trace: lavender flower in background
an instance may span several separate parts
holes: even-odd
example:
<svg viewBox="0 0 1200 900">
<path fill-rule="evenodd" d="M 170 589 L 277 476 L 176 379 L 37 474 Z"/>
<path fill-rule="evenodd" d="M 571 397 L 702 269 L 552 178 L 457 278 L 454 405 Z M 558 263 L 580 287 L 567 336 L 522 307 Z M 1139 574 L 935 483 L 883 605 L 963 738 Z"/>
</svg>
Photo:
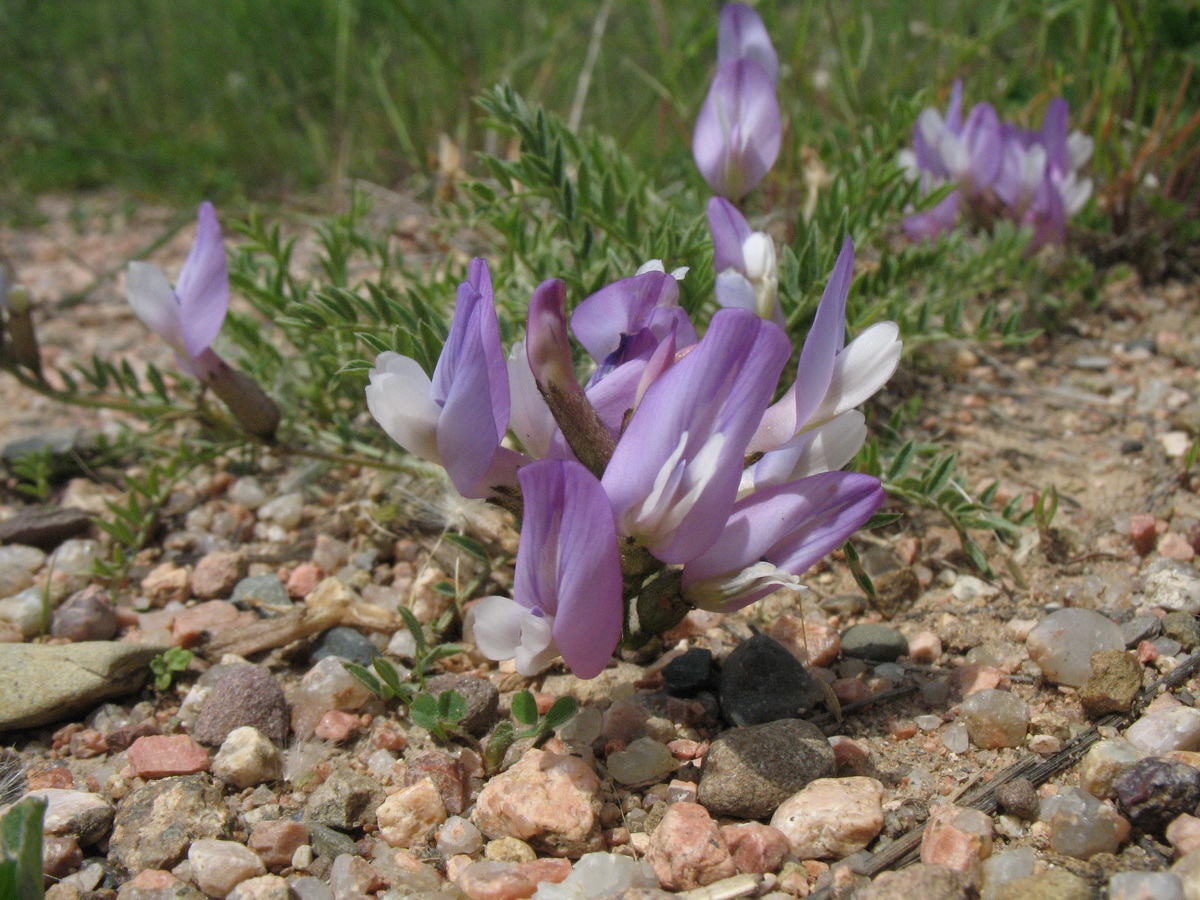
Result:
<svg viewBox="0 0 1200 900">
<path fill-rule="evenodd" d="M 486 597 L 470 608 L 468 628 L 480 650 L 489 658 L 498 660 L 515 658 L 518 672 L 532 676 L 559 654 L 578 677 L 593 678 L 605 668 L 620 639 L 624 615 L 621 564 L 612 509 L 599 481 L 578 462 L 567 460 L 542 460 L 520 469 L 519 478 L 525 509 L 515 571 L 513 599 L 499 596 Z"/>
<path fill-rule="evenodd" d="M 1041 129 L 1032 132 L 1009 123 L 1001 123 L 991 104 L 977 103 L 964 121 L 961 114 L 961 83 L 956 81 L 945 118 L 933 108 L 922 111 L 914 128 L 912 148 L 901 151 L 898 161 L 911 180 L 918 181 L 924 194 L 948 183 L 957 187 L 932 209 L 905 218 L 904 231 L 914 240 L 932 238 L 956 226 L 961 217 L 986 228 L 999 217 L 1032 227 L 1031 249 L 1065 240 L 1067 219 L 1081 209 L 1091 192 L 1091 180 L 1081 177 L 1080 170 L 1090 157 L 1093 141 L 1079 132 L 1068 133 L 1068 104 L 1060 97 L 1050 102 Z"/>
<path fill-rule="evenodd" d="M 713 197 L 708 204 L 708 216 L 714 247 L 714 268 L 717 273 L 715 287 L 717 302 L 723 307 L 747 309 L 783 327 L 784 321 L 778 295 L 778 272 L 774 243 L 767 233 L 753 231 L 746 220 L 733 204 L 721 197 Z"/>
<path fill-rule="evenodd" d="M 457 490 L 465 497 L 480 498 L 492 496 L 499 487 L 515 486 L 516 469 L 525 459 L 522 455 L 500 445 L 508 430 L 510 406 L 508 371 L 501 343 L 489 271 L 484 259 L 472 259 L 467 280 L 460 284 L 451 329 L 431 379 L 415 360 L 390 351 L 380 354 L 370 374 L 366 394 L 369 411 L 391 437 L 414 456 L 443 465 Z"/>
<path fill-rule="evenodd" d="M 279 422 L 279 411 L 274 403 L 251 378 L 229 366 L 211 347 L 223 324 L 228 310 L 230 291 L 224 244 L 215 210 L 211 203 L 205 202 L 199 207 L 197 235 L 173 290 L 159 267 L 143 262 L 129 262 L 126 279 L 127 300 L 138 318 L 175 350 L 180 369 L 204 383 L 224 401 L 246 432 L 268 439 L 273 436 Z"/>
<path fill-rule="evenodd" d="M 758 184 L 777 159 L 781 145 L 782 122 L 775 90 L 778 77 L 778 62 L 765 27 L 756 12 L 743 4 L 728 4 L 722 9 L 718 40 L 718 68 L 696 122 L 693 138 L 693 152 L 697 166 L 714 193 L 733 200 L 740 199 Z"/>
</svg>

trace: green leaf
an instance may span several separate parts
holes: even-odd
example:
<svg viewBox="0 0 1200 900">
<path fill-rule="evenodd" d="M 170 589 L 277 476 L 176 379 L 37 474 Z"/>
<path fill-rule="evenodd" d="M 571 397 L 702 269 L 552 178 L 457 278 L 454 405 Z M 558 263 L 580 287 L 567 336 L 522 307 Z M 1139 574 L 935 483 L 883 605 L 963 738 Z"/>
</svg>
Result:
<svg viewBox="0 0 1200 900">
<path fill-rule="evenodd" d="M 13 805 L 0 819 L 0 896 L 8 900 L 42 900 L 44 893 L 42 850 L 42 832 L 46 801 L 34 798 L 26 798 Z"/>
<path fill-rule="evenodd" d="M 468 710 L 467 702 L 461 694 L 453 689 L 441 694 L 438 699 L 439 718 L 444 722 L 455 724 L 460 722 L 466 717 Z"/>
<path fill-rule="evenodd" d="M 400 696 L 402 688 L 402 682 L 396 668 L 392 662 L 381 656 L 377 656 L 372 659 L 372 666 L 392 697 Z"/>
<path fill-rule="evenodd" d="M 422 653 L 428 647 L 422 626 L 410 609 L 402 605 L 397 610 L 414 639 L 418 652 Z"/>
<path fill-rule="evenodd" d="M 842 547 L 852 575 L 859 586 L 869 598 L 874 598 L 876 594 L 872 581 L 861 564 L 861 560 L 855 547 L 848 540 Z"/>
<path fill-rule="evenodd" d="M 379 680 L 370 672 L 360 665 L 353 663 L 344 661 L 343 666 L 352 676 L 378 697 L 384 697 L 384 689 Z"/>
<path fill-rule="evenodd" d="M 544 728 L 552 731 L 557 729 L 567 722 L 576 714 L 578 707 L 576 700 L 570 696 L 562 696 L 555 701 L 546 714 L 542 722 Z"/>
<path fill-rule="evenodd" d="M 486 771 L 491 772 L 497 771 L 502 764 L 505 755 L 515 738 L 513 725 L 507 721 L 503 721 L 497 724 L 488 740 L 483 753 Z"/>
<path fill-rule="evenodd" d="M 431 732 L 440 727 L 437 701 L 430 695 L 425 692 L 414 697 L 409 707 L 409 718 L 417 725 Z"/>
<path fill-rule="evenodd" d="M 906 473 L 914 457 L 916 448 L 915 442 L 910 440 L 899 451 L 889 467 L 886 481 L 897 481 Z"/>
<path fill-rule="evenodd" d="M 530 691 L 524 690 L 514 695 L 511 705 L 512 716 L 519 722 L 529 726 L 535 725 L 538 720 L 537 704 L 535 699 Z"/>
<path fill-rule="evenodd" d="M 456 533 L 449 533 L 444 536 L 446 541 L 453 544 L 471 556 L 483 562 L 490 562 L 490 557 L 486 550 L 479 542 L 468 536 Z"/>
</svg>

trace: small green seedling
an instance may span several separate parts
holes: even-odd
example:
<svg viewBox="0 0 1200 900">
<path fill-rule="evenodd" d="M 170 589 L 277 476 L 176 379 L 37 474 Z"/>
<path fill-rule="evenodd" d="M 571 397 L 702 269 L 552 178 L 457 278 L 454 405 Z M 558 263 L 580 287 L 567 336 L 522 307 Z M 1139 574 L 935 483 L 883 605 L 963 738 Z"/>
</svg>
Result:
<svg viewBox="0 0 1200 900">
<path fill-rule="evenodd" d="M 463 736 L 459 726 L 468 713 L 467 701 L 457 691 L 451 690 L 442 693 L 436 697 L 428 693 L 422 693 L 414 697 L 409 709 L 409 716 L 413 723 L 428 730 L 436 739 L 443 743 L 449 743 L 453 737 Z"/>
<path fill-rule="evenodd" d="M 399 699 L 404 705 L 411 706 L 417 695 L 424 690 L 427 677 L 432 673 L 434 663 L 441 659 L 461 652 L 461 646 L 453 643 L 430 645 L 425 637 L 423 627 L 410 610 L 401 606 L 398 611 L 414 640 L 413 666 L 406 679 L 402 678 L 395 665 L 380 655 L 372 660 L 372 671 L 356 663 L 342 662 L 347 671 L 374 694 L 384 700 Z"/>
<path fill-rule="evenodd" d="M 176 674 L 187 669 L 193 658 L 192 652 L 181 647 L 173 647 L 151 660 L 150 667 L 155 676 L 155 687 L 160 691 L 165 691 L 170 688 Z"/>
<path fill-rule="evenodd" d="M 491 734 L 484 752 L 484 762 L 489 773 L 498 770 L 509 747 L 517 739 L 534 738 L 533 747 L 540 747 L 563 725 L 576 714 L 578 707 L 574 697 L 564 696 L 556 700 L 544 716 L 539 717 L 536 700 L 530 691 L 524 689 L 513 697 L 511 708 L 513 718 L 526 727 L 519 731 L 508 721 L 500 722 Z"/>
<path fill-rule="evenodd" d="M 34 798 L 26 798 L 12 806 L 0 819 L 0 897 L 16 900 L 43 900 L 44 892 L 42 849 L 42 830 L 46 801 Z"/>
</svg>

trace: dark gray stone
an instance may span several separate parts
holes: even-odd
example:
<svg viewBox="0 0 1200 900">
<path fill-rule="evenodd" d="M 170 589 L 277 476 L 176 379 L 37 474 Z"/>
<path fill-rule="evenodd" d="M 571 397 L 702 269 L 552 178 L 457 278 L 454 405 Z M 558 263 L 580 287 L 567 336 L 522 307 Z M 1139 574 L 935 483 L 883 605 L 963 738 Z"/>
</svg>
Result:
<svg viewBox="0 0 1200 900">
<path fill-rule="evenodd" d="M 344 831 L 350 831 L 376 821 L 375 812 L 386 798 L 386 792 L 374 779 L 343 769 L 337 769 L 311 795 L 305 807 L 305 821 Z"/>
<path fill-rule="evenodd" d="M 247 664 L 235 666 L 213 686 L 204 702 L 191 733 L 192 737 L 199 742 L 211 746 L 219 746 L 233 729 L 245 726 L 255 727 L 279 746 L 286 742 L 290 723 L 289 708 L 283 693 L 273 675 L 264 667 Z"/>
<path fill-rule="evenodd" d="M 359 849 L 354 840 L 338 831 L 318 823 L 309 823 L 310 841 L 314 854 L 319 857 L 325 857 L 331 860 L 342 854 L 359 855 Z"/>
<path fill-rule="evenodd" d="M 767 635 L 757 634 L 736 647 L 725 660 L 718 681 L 718 693 L 724 719 L 736 726 L 745 726 L 798 717 L 825 699 L 825 694 L 806 670 L 780 643 Z"/>
<path fill-rule="evenodd" d="M 1126 648 L 1134 648 L 1143 640 L 1151 640 L 1159 634 L 1162 626 L 1162 620 L 1158 615 L 1148 614 L 1136 615 L 1120 626 Z"/>
<path fill-rule="evenodd" d="M 1034 821 L 1038 816 L 1040 801 L 1035 788 L 1030 780 L 1023 778 L 1017 778 L 1000 786 L 996 791 L 997 801 L 1002 811 L 1026 821 Z"/>
<path fill-rule="evenodd" d="M 1169 823 L 1181 813 L 1193 814 L 1200 803 L 1200 771 L 1186 764 L 1154 757 L 1150 757 L 1137 762 L 1114 781 L 1113 788 L 1122 811 L 1134 826 L 1152 835 L 1161 835 Z"/>
<path fill-rule="evenodd" d="M 20 511 L 13 517 L 0 522 L 0 544 L 20 544 L 32 546 L 45 550 L 52 550 L 68 539 L 86 531 L 91 526 L 92 516 L 82 510 L 68 507 L 52 509 L 28 509 Z"/>
<path fill-rule="evenodd" d="M 831 777 L 837 772 L 834 753 L 824 733 L 812 723 L 797 719 L 783 719 L 762 724 L 728 730 L 715 739 L 704 758 L 697 795 L 698 802 L 714 815 L 757 819 L 768 818 L 779 805 L 817 778 Z"/>
<path fill-rule="evenodd" d="M 903 634 L 896 629 L 885 625 L 868 623 L 855 625 L 848 628 L 841 634 L 841 649 L 844 656 L 874 661 L 892 662 L 908 653 L 908 643 Z"/>
<path fill-rule="evenodd" d="M 365 667 L 371 665 L 372 659 L 380 653 L 377 647 L 365 636 L 356 629 L 344 626 L 338 626 L 325 631 L 317 641 L 311 655 L 312 662 L 316 662 L 327 657 L 334 656 Z"/>
<path fill-rule="evenodd" d="M 499 691 L 488 679 L 466 674 L 442 674 L 426 679 L 426 690 L 435 697 L 445 692 L 453 690 L 459 693 L 467 703 L 467 714 L 459 724 L 468 733 L 478 736 L 485 734 L 491 727 L 498 716 L 499 702 Z"/>
<path fill-rule="evenodd" d="M 714 669 L 712 653 L 708 648 L 693 647 L 667 664 L 662 671 L 667 692 L 675 697 L 691 698 L 700 691 L 713 686 Z"/>
<path fill-rule="evenodd" d="M 115 818 L 109 846 L 109 859 L 131 875 L 147 869 L 170 869 L 184 859 L 191 842 L 202 839 L 228 839 L 235 822 L 223 799 L 221 791 L 207 774 L 158 779 L 132 792 L 120 802 Z"/>
</svg>

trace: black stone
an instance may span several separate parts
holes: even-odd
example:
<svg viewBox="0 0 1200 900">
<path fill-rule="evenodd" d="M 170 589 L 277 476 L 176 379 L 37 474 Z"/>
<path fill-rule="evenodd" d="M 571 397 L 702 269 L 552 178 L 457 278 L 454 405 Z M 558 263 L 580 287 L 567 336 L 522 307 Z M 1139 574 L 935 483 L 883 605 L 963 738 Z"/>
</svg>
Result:
<svg viewBox="0 0 1200 900">
<path fill-rule="evenodd" d="M 892 662 L 908 653 L 908 643 L 903 634 L 896 629 L 889 626 L 878 624 L 858 624 L 848 628 L 841 634 L 841 651 L 844 656 L 874 661 Z"/>
<path fill-rule="evenodd" d="M 725 661 L 718 680 L 718 693 L 724 719 L 736 726 L 746 726 L 799 717 L 825 698 L 825 694 L 814 679 L 792 655 L 778 642 L 766 635 L 757 634 L 735 647 Z"/>
<path fill-rule="evenodd" d="M 663 668 L 662 672 L 667 692 L 675 697 L 691 698 L 699 692 L 713 685 L 714 665 L 711 651 L 705 648 L 694 647 L 690 649 L 680 656 L 674 659 Z"/>
<path fill-rule="evenodd" d="M 1183 763 L 1151 757 L 1139 761 L 1115 780 L 1113 787 L 1122 810 L 1133 825 L 1153 836 L 1161 835 L 1169 823 L 1181 813 L 1193 813 L 1200 802 L 1200 771 Z"/>
<path fill-rule="evenodd" d="M 311 654 L 312 661 L 316 662 L 331 655 L 365 667 L 370 666 L 373 658 L 379 655 L 379 651 L 371 641 L 354 628 L 343 626 L 339 626 L 330 629 L 323 633 L 316 643 Z"/>
</svg>

